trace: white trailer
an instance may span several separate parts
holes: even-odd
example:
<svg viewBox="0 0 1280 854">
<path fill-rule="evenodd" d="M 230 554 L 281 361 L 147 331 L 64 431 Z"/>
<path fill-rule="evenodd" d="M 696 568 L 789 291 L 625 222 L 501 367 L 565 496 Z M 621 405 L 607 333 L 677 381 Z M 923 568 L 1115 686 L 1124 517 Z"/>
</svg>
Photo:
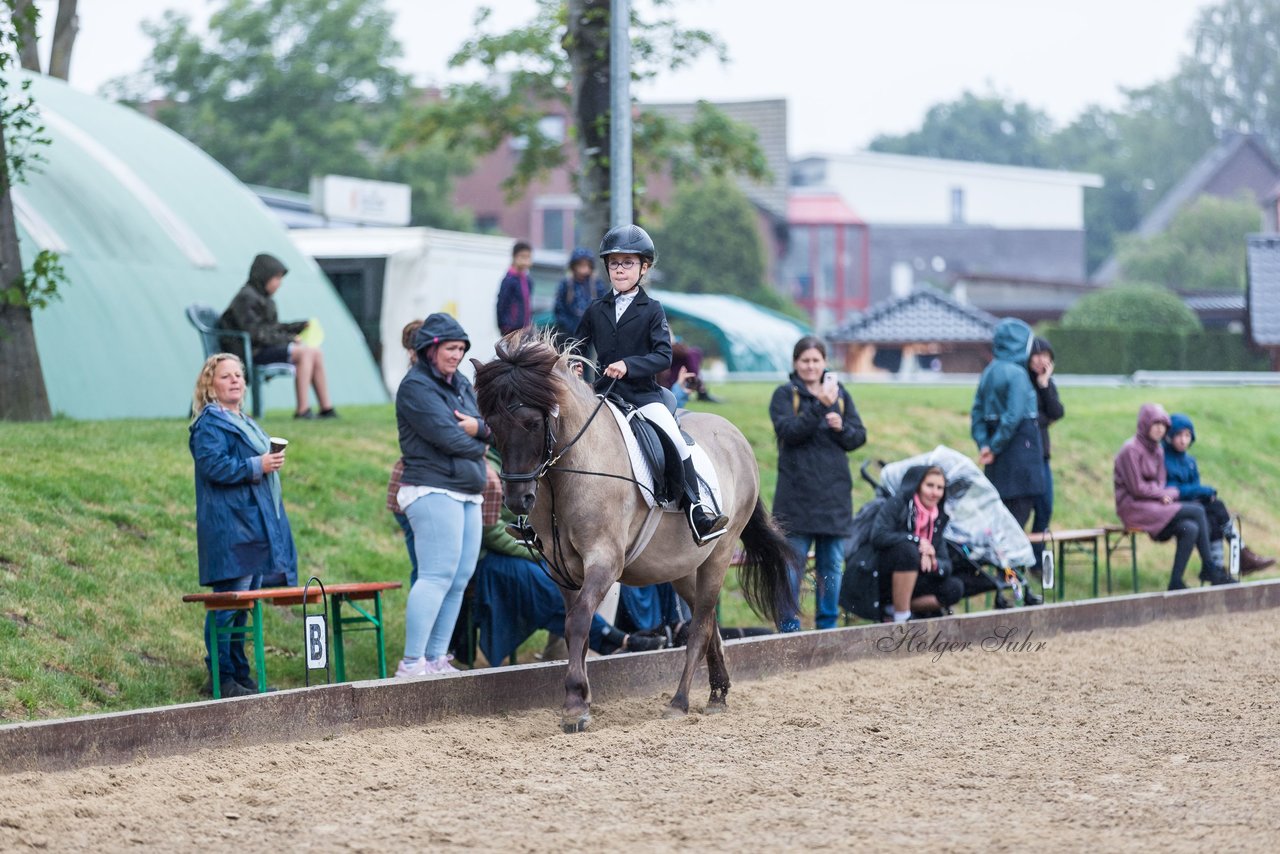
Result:
<svg viewBox="0 0 1280 854">
<path fill-rule="evenodd" d="M 375 261 L 368 269 L 381 269 L 381 281 L 366 281 L 362 286 L 370 298 L 360 302 L 338 288 L 368 336 L 375 325 L 381 352 L 376 352 L 386 387 L 393 396 L 408 366 L 408 358 L 400 346 L 400 333 L 405 324 L 435 312 L 446 312 L 456 317 L 471 338 L 472 348 L 468 354 L 483 361 L 492 357 L 497 338 L 496 303 L 498 287 L 510 264 L 511 238 L 418 227 L 405 228 L 324 228 L 291 230 L 290 234 L 298 248 L 326 268 L 340 261 Z M 469 362 L 463 362 L 466 375 L 473 374 Z"/>
</svg>

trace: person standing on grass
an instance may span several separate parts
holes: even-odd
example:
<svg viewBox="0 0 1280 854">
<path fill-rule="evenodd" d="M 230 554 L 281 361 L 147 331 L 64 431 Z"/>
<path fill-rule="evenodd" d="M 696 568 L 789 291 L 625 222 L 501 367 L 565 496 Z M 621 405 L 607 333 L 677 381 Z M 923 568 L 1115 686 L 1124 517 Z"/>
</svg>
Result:
<svg viewBox="0 0 1280 854">
<path fill-rule="evenodd" d="M 289 363 L 295 367 L 296 418 L 309 419 L 316 417 L 311 410 L 309 400 L 310 390 L 314 388 L 320 409 L 319 418 L 337 417 L 329 393 L 322 349 L 302 344 L 298 337 L 308 325 L 308 321 L 279 322 L 274 295 L 281 287 L 288 270 L 276 257 L 264 253 L 254 257 L 246 284 L 242 287 L 218 322 L 223 328 L 243 331 L 249 334 L 254 364 Z M 225 339 L 223 346 L 227 347 L 231 339 Z"/>
<path fill-rule="evenodd" d="M 777 483 L 772 513 L 785 531 L 794 553 L 789 575 L 797 603 L 811 544 L 816 555 L 815 626 L 820 629 L 836 627 L 844 557 L 844 541 L 852 526 L 852 482 L 847 454 L 864 445 L 868 436 L 850 395 L 827 368 L 825 343 L 814 336 L 804 336 L 793 348 L 793 372 L 788 382 L 775 389 L 769 409 L 778 444 Z M 790 632 L 800 630 L 799 614 L 785 614 L 780 622 L 779 631 Z"/>
<path fill-rule="evenodd" d="M 530 270 L 532 266 L 532 249 L 529 243 L 521 240 L 514 244 L 512 254 L 512 264 L 500 285 L 496 303 L 497 325 L 501 335 L 532 326 L 532 299 L 534 284 L 530 276 Z"/>
<path fill-rule="evenodd" d="M 1054 486 L 1050 462 L 1050 442 L 1049 427 L 1065 415 L 1065 410 L 1060 401 L 1057 388 L 1052 378 L 1055 369 L 1053 348 L 1045 338 L 1034 337 L 1027 366 L 1032 380 L 1037 399 L 1037 419 L 1043 452 L 1043 466 L 1045 489 L 1033 502 L 1034 515 L 1031 527 L 1031 533 L 1042 533 L 1048 530 L 1052 516 L 1054 504 Z M 1044 545 L 1041 541 L 1032 544 L 1035 560 L 1034 572 L 1039 572 Z"/>
<path fill-rule="evenodd" d="M 427 317 L 412 339 L 417 358 L 401 383 L 396 394 L 396 416 L 404 467 L 397 499 L 401 512 L 407 516 L 413 533 L 418 575 L 407 596 L 405 653 L 395 675 L 400 678 L 456 671 L 447 652 L 467 584 L 474 571 L 481 544 L 482 526 L 481 506 L 486 482 L 485 452 L 491 432 L 479 415 L 473 385 L 457 369 L 471 341 L 459 323 L 448 313 L 436 313 Z"/>
<path fill-rule="evenodd" d="M 608 286 L 601 278 L 595 275 L 594 256 L 590 249 L 579 247 L 572 251 L 568 264 L 568 275 L 559 283 L 554 302 L 554 318 L 557 343 L 562 346 L 570 339 L 576 330 L 586 310 L 594 300 L 604 298 L 608 292 Z"/>
<path fill-rule="evenodd" d="M 241 408 L 245 393 L 244 367 L 238 356 L 224 353 L 208 357 L 197 378 L 191 407 L 195 415 L 189 429 L 189 447 L 194 461 L 199 582 L 216 593 L 259 589 L 264 576 L 282 576 L 286 585 L 296 584 L 297 556 L 288 517 L 283 505 L 279 472 L 285 461 L 285 452 L 271 453 L 269 437 Z M 222 698 L 247 695 L 258 691 L 244 651 L 244 636 L 218 638 L 220 691 Z M 205 624 L 206 670 L 211 668 L 214 627 L 245 626 L 248 611 L 207 611 Z M 212 696 L 212 671 L 202 693 Z"/>
<path fill-rule="evenodd" d="M 995 358 L 982 372 L 971 411 L 971 434 L 979 450 L 978 462 L 985 467 L 984 472 L 1019 525 L 1025 527 L 1036 499 L 1044 493 L 1045 459 L 1038 422 L 1037 397 L 1028 373 L 1028 363 L 1033 337 L 1030 327 L 1021 320 L 1007 318 L 1000 321 L 994 332 L 993 347 Z"/>
</svg>

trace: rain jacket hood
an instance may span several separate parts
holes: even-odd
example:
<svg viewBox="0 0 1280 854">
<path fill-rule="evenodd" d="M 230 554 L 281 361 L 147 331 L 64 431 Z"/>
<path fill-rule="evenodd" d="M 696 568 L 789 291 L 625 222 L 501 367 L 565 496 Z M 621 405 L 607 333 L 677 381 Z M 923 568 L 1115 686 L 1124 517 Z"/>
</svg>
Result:
<svg viewBox="0 0 1280 854">
<path fill-rule="evenodd" d="M 1180 413 L 1175 413 L 1169 416 L 1170 426 L 1164 442 L 1168 451 L 1170 445 L 1169 441 L 1173 435 L 1184 430 L 1190 430 L 1191 443 L 1188 446 L 1189 449 L 1196 441 L 1196 433 L 1192 420 L 1186 414 Z"/>
<path fill-rule="evenodd" d="M 470 349 L 471 343 L 467 333 L 456 319 L 447 313 L 433 313 L 426 318 L 423 324 L 415 334 L 413 341 L 413 347 L 415 351 L 420 352 L 427 347 L 445 341 L 463 341 L 466 349 Z"/>
<path fill-rule="evenodd" d="M 288 274 L 288 270 L 282 262 L 273 255 L 263 253 L 256 256 L 252 262 L 246 284 L 265 295 L 267 282 L 276 276 Z"/>
<path fill-rule="evenodd" d="M 1147 449 L 1155 450 L 1160 445 L 1150 439 L 1148 434 L 1153 424 L 1164 423 L 1168 429 L 1171 425 L 1171 419 L 1167 412 L 1159 403 L 1146 403 L 1141 406 L 1138 415 L 1136 437 Z"/>
<path fill-rule="evenodd" d="M 1024 322 L 1015 318 L 1007 318 L 1000 321 L 993 334 L 993 351 L 996 359 L 1013 362 L 1025 367 L 1030 354 L 1033 337 L 1032 329 Z"/>
</svg>

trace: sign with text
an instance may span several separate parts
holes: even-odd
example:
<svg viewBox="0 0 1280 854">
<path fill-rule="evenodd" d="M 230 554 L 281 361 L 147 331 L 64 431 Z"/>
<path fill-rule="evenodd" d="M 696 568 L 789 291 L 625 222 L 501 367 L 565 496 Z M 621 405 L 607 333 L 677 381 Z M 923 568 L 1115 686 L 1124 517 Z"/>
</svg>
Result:
<svg viewBox="0 0 1280 854">
<path fill-rule="evenodd" d="M 306 617 L 305 630 L 305 650 L 306 666 L 308 670 L 323 670 L 327 668 L 328 658 L 328 641 L 326 619 L 325 615 L 311 615 Z"/>
<path fill-rule="evenodd" d="M 328 218 L 373 225 L 404 226 L 409 224 L 411 208 L 411 189 L 409 185 L 333 175 L 312 177 L 311 186 L 311 203 L 313 211 Z"/>
</svg>

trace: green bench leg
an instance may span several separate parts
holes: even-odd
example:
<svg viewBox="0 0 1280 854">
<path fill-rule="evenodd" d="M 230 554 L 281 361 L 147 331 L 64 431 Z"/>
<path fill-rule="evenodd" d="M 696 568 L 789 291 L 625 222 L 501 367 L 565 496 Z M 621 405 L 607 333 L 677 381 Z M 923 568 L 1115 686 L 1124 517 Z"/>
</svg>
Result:
<svg viewBox="0 0 1280 854">
<path fill-rule="evenodd" d="M 253 603 L 253 630 L 255 653 L 255 663 L 259 688 L 259 693 L 266 693 L 268 687 L 267 683 L 265 659 L 265 648 L 263 636 L 262 613 L 262 600 L 256 598 Z"/>
<path fill-rule="evenodd" d="M 210 653 L 211 657 L 211 679 L 213 699 L 221 699 L 220 661 L 219 642 L 223 636 L 233 640 L 238 636 L 242 636 L 253 632 L 254 657 L 260 693 L 267 693 L 264 641 L 263 637 L 261 600 L 254 600 L 252 611 L 252 625 L 242 627 L 228 626 L 224 628 L 217 625 L 216 615 Z M 217 614 L 218 610 L 211 610 L 207 613 Z"/>
<path fill-rule="evenodd" d="M 344 597 L 340 594 L 332 596 L 332 609 L 334 644 L 333 653 L 335 682 L 346 682 L 343 625 L 341 611 L 341 604 Z"/>
<path fill-rule="evenodd" d="M 1138 567 L 1136 557 L 1136 534 L 1130 534 L 1130 545 L 1133 589 L 1134 593 L 1139 593 Z"/>
<path fill-rule="evenodd" d="M 384 641 L 383 618 L 381 596 L 381 591 L 375 591 L 375 633 L 377 648 L 376 647 L 379 677 L 385 679 L 387 675 L 387 668 Z"/>
</svg>

